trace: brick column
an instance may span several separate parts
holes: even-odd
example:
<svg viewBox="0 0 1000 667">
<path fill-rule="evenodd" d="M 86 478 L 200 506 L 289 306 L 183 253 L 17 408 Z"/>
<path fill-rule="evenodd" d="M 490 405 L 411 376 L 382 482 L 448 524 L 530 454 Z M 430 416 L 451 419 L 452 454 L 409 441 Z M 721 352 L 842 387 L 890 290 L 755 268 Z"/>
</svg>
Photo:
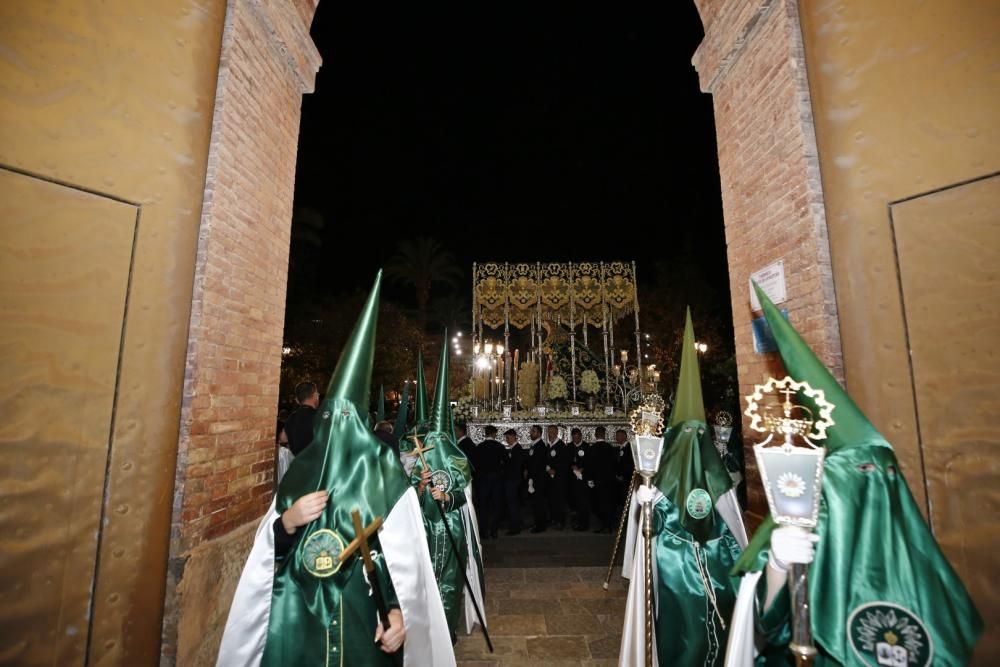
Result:
<svg viewBox="0 0 1000 667">
<path fill-rule="evenodd" d="M 312 92 L 320 58 L 308 33 L 318 0 L 229 0 L 225 22 L 194 281 L 175 486 L 161 665 L 211 665 L 214 660 L 231 598 L 256 525 L 272 498 L 274 445 L 294 181 L 302 94 Z"/>
<path fill-rule="evenodd" d="M 693 58 L 703 91 L 713 94 L 740 390 L 744 396 L 770 375 L 784 374 L 776 354 L 754 353 L 748 285 L 750 273 L 783 258 L 789 299 L 779 307 L 789 309 L 789 320 L 842 380 L 842 355 L 822 189 L 797 4 L 794 0 L 695 0 L 705 28 L 705 37 Z M 747 441 L 748 486 L 751 514 L 766 514 L 766 505 L 751 450 Z M 744 434 L 749 437 L 748 420 L 744 418 Z"/>
</svg>

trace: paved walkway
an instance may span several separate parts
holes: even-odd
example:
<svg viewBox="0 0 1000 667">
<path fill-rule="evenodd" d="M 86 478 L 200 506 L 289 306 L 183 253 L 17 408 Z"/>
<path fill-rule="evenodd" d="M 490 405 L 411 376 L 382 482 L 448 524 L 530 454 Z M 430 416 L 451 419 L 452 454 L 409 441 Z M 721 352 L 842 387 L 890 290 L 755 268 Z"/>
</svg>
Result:
<svg viewBox="0 0 1000 667">
<path fill-rule="evenodd" d="M 459 667 L 521 667 L 616 666 L 627 590 L 618 566 L 613 574 L 608 592 L 602 588 L 612 545 L 613 535 L 549 531 L 540 535 L 523 534 L 489 541 L 484 545 L 487 597 L 487 620 L 496 653 L 489 653 L 481 634 L 460 637 L 456 650 Z"/>
</svg>

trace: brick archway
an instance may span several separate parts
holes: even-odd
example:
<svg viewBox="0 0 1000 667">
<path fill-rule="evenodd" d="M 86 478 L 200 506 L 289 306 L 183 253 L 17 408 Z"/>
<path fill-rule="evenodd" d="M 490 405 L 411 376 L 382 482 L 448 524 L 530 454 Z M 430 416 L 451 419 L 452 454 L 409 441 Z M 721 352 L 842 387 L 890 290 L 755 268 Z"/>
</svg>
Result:
<svg viewBox="0 0 1000 667">
<path fill-rule="evenodd" d="M 798 8 L 796 0 L 756 0 L 747 3 L 730 0 L 694 0 L 706 33 L 692 60 L 698 73 L 702 91 L 713 96 L 740 392 L 746 395 L 770 374 L 781 372 L 776 353 L 755 354 L 748 285 L 750 274 L 781 258 L 784 262 L 788 292 L 787 308 L 801 334 L 840 379 L 843 375 L 842 354 L 820 170 Z M 750 513 L 760 517 L 767 508 L 751 456 L 747 456 Z"/>
<path fill-rule="evenodd" d="M 266 0 L 230 0 L 226 15 L 196 268 L 181 417 L 161 664 L 212 664 L 238 573 L 253 537 L 253 526 L 270 499 L 273 445 L 270 440 L 279 376 L 288 245 L 301 95 L 311 91 L 320 59 L 308 32 L 319 0 L 277 3 Z M 797 5 L 793 0 L 694 0 L 706 31 L 693 60 L 704 92 L 712 94 L 714 103 L 740 387 L 745 394 L 776 368 L 774 355 L 756 355 L 753 350 L 747 283 L 750 273 L 779 258 L 785 261 L 790 311 L 809 342 L 839 374 L 842 364 L 825 216 Z M 762 494 L 750 493 L 751 511 L 759 514 L 765 505 Z M 749 471 L 750 490 L 759 489 L 754 469 Z M 243 295 L 254 295 L 253 305 Z"/>
</svg>

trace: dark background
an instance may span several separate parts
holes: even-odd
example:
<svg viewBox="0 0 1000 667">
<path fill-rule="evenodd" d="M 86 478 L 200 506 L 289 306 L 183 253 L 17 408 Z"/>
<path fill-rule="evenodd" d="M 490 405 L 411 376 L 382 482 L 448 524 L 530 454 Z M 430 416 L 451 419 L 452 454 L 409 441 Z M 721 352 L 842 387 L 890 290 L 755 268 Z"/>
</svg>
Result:
<svg viewBox="0 0 1000 667">
<path fill-rule="evenodd" d="M 441 324 L 469 328 L 473 261 L 637 261 L 643 333 L 651 333 L 648 352 L 665 372 L 665 394 L 671 390 L 685 305 L 691 304 L 698 338 L 710 344 L 702 364 L 706 379 L 707 405 L 736 387 L 729 291 L 711 96 L 701 93 L 691 59 L 704 34 L 693 2 L 671 3 L 669 12 L 576 6 L 570 12 L 507 6 L 391 9 L 321 1 L 311 32 L 324 60 L 314 93 L 304 97 L 296 185 L 288 297 L 283 398 L 296 380 L 329 373 L 359 305 L 378 268 L 393 265 L 399 242 L 431 236 L 461 275 L 432 287 L 431 304 L 420 314 L 412 285 L 389 281 L 384 288 L 376 382 L 395 384 L 412 375 L 401 368 L 419 344 L 434 356 Z"/>
</svg>

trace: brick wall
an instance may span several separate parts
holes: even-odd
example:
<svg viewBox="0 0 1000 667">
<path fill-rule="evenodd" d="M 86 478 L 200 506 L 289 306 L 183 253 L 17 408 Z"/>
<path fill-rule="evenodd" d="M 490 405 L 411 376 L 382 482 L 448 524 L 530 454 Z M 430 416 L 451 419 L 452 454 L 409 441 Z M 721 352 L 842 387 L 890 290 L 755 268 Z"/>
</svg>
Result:
<svg viewBox="0 0 1000 667">
<path fill-rule="evenodd" d="M 705 37 L 693 59 L 704 91 L 713 95 L 728 255 L 739 384 L 744 397 L 770 375 L 784 374 L 776 354 L 754 354 L 748 286 L 749 274 L 780 258 L 784 260 L 788 297 L 789 319 L 838 377 L 842 377 L 842 356 L 822 190 L 797 5 L 794 0 L 695 0 L 705 26 Z M 749 448 L 747 458 L 751 513 L 762 514 L 767 507 Z M 744 433 L 750 432 L 744 417 Z"/>
<path fill-rule="evenodd" d="M 187 581 L 196 580 L 222 560 L 216 552 L 234 539 L 218 539 L 259 520 L 273 496 L 274 442 L 294 180 L 302 94 L 312 91 L 320 60 L 308 32 L 317 0 L 231 0 L 227 8 L 197 256 L 187 356 L 171 533 L 170 563 L 162 651 L 164 664 L 211 664 L 225 617 L 237 577 L 229 577 L 205 599 L 205 590 L 187 605 L 183 595 Z M 242 552 L 250 542 L 238 539 Z"/>
</svg>

